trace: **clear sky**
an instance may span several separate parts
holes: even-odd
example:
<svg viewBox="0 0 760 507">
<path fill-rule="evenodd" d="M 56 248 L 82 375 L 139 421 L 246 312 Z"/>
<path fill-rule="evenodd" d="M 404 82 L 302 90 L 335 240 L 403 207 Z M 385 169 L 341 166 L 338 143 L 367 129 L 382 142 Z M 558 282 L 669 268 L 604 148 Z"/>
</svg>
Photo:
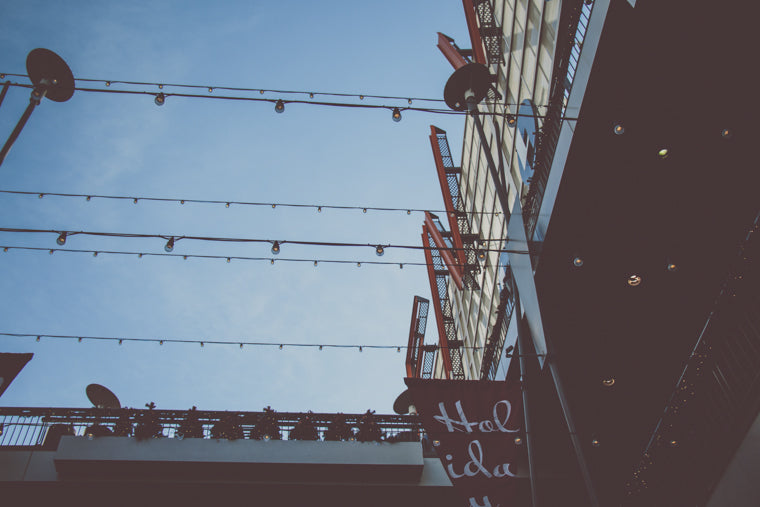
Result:
<svg viewBox="0 0 760 507">
<path fill-rule="evenodd" d="M 390 112 L 288 104 L 283 114 L 275 114 L 272 104 L 170 97 L 158 108 L 151 97 L 78 92 L 66 103 L 42 101 L 0 169 L 0 190 L 358 206 L 439 209 L 443 207 L 428 137 L 431 123 L 447 131 L 456 161 L 461 155 L 463 117 L 406 111 L 400 124 L 392 122 Z M 339 1 L 68 1 L 10 0 L 0 3 L 0 72 L 25 73 L 26 54 L 37 46 L 51 49 L 66 59 L 75 77 L 291 90 L 440 98 L 452 68 L 436 47 L 437 31 L 453 36 L 462 48 L 469 45 L 462 5 L 456 0 L 359 2 Z M 413 295 L 431 296 L 424 267 L 270 262 L 54 253 L 11 250 L 0 254 L 0 332 L 15 333 L 279 342 L 406 345 Z M 90 406 L 84 388 L 95 381 L 112 389 L 124 406 L 139 407 L 152 400 L 160 408 L 222 410 L 334 411 L 391 413 L 393 400 L 404 388 L 404 354 L 391 350 L 329 350 L 211 345 L 107 342 L 0 337 L 1 352 L 34 352 L 34 357 L 1 398 L 1 406 Z M 420 245 L 422 213 L 302 209 L 121 201 L 0 194 L 0 227 Z M 379 259 L 372 250 L 284 245 L 279 258 L 335 259 L 425 262 L 422 251 L 389 250 Z M 70 236 L 64 248 L 163 253 L 164 240 Z M 270 257 L 269 244 L 212 244 L 178 240 L 173 253 Z M 11 87 L 0 110 L 0 137 L 4 143 L 28 102 L 29 90 Z M 54 234 L 0 233 L 0 245 L 56 247 Z M 426 342 L 438 340 L 432 314 Z M 280 98 L 271 92 L 253 97 Z"/>
</svg>

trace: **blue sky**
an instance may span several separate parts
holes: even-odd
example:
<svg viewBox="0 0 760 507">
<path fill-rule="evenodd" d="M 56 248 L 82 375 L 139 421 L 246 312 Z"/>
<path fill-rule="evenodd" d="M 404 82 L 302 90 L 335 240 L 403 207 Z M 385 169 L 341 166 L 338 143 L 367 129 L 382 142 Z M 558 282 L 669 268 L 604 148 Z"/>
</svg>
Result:
<svg viewBox="0 0 760 507">
<path fill-rule="evenodd" d="M 400 123 L 391 122 L 390 111 L 335 108 L 289 104 L 283 114 L 275 114 L 272 104 L 170 97 L 158 108 L 150 97 L 78 92 L 67 103 L 42 102 L 0 168 L 0 190 L 336 205 L 437 209 L 443 207 L 428 138 L 431 123 L 447 131 L 456 159 L 460 156 L 463 117 L 406 111 Z M 435 46 L 437 30 L 455 38 L 462 48 L 469 46 L 461 1 L 316 2 L 302 1 L 181 2 L 49 1 L 10 0 L 0 4 L 0 72 L 25 73 L 26 53 L 39 46 L 54 50 L 66 60 L 76 77 L 86 78 L 439 98 L 452 69 Z M 405 345 L 414 295 L 431 296 L 424 267 L 375 266 L 215 260 L 10 251 L 0 255 L 0 332 L 279 342 Z M 330 350 L 179 344 L 125 343 L 0 337 L 0 352 L 34 352 L 35 356 L 0 400 L 6 406 L 88 406 L 85 385 L 94 382 L 109 386 L 126 406 L 140 407 L 153 400 L 158 407 L 256 411 L 268 405 L 279 411 L 391 412 L 394 398 L 403 390 L 404 354 L 391 350 Z M 234 206 L 75 199 L 0 195 L 0 227 L 420 245 L 422 214 Z M 71 236 L 64 248 L 163 252 L 163 240 Z M 174 254 L 270 256 L 268 244 L 210 244 L 178 240 Z M 285 245 L 279 257 L 378 260 L 372 250 Z M 11 88 L 0 110 L 0 137 L 5 141 L 28 102 L 28 90 Z M 55 236 L 0 233 L 2 245 L 55 247 Z M 424 262 L 422 251 L 388 250 L 381 261 Z M 436 341 L 435 322 L 428 322 L 428 342 Z M 271 92 L 258 97 L 280 98 Z"/>
</svg>

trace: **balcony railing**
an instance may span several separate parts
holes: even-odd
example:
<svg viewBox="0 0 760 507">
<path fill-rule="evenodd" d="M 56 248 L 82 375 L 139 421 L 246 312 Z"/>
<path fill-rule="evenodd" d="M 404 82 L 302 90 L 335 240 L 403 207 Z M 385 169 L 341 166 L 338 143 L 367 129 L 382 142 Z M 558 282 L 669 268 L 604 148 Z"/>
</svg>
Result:
<svg viewBox="0 0 760 507">
<path fill-rule="evenodd" d="M 214 438 L 295 439 L 294 428 L 308 415 L 311 425 L 316 431 L 310 440 L 363 440 L 361 433 L 362 421 L 368 414 L 303 413 L 277 412 L 238 412 L 189 410 L 109 409 L 0 407 L 0 450 L 26 449 L 30 448 L 55 449 L 59 438 L 64 435 L 87 436 L 103 436 L 107 435 L 141 437 L 140 426 L 149 421 L 155 429 L 148 437 L 179 438 Z M 367 440 L 394 442 L 399 441 L 419 441 L 425 436 L 416 415 L 387 415 L 369 414 L 378 431 L 373 431 L 376 437 Z M 261 423 L 266 419 L 267 426 L 274 435 L 263 435 Z M 189 421 L 197 429 L 190 434 L 187 429 Z"/>
<path fill-rule="evenodd" d="M 535 169 L 523 208 L 523 213 L 528 240 L 533 240 L 538 218 L 561 129 L 563 119 L 575 76 L 593 7 L 593 3 L 586 3 L 582 0 L 563 2 L 559 25 L 560 29 L 555 55 L 550 98 L 546 116 L 536 142 Z"/>
</svg>

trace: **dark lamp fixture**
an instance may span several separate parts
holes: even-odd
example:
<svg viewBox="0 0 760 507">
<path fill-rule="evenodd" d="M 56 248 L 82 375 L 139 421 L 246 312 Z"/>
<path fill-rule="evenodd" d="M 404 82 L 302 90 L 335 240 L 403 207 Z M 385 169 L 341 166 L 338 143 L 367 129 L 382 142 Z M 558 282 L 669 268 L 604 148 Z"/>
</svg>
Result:
<svg viewBox="0 0 760 507">
<path fill-rule="evenodd" d="M 285 108 L 285 106 L 284 102 L 280 99 L 278 99 L 275 105 L 275 111 L 278 113 L 283 113 Z"/>
<path fill-rule="evenodd" d="M 613 131 L 616 135 L 621 135 L 625 132 L 625 128 L 620 122 L 614 124 Z"/>
<path fill-rule="evenodd" d="M 276 255 L 280 253 L 280 244 L 278 241 L 274 241 L 271 248 L 271 252 Z"/>
<path fill-rule="evenodd" d="M 161 106 L 165 104 L 165 100 L 166 96 L 162 93 L 158 93 L 155 97 L 154 101 L 157 106 Z"/>
<path fill-rule="evenodd" d="M 384 247 L 381 245 L 377 245 L 376 248 L 376 255 L 378 256 L 382 256 L 384 253 Z"/>
<path fill-rule="evenodd" d="M 398 107 L 394 108 L 392 114 L 392 118 L 394 122 L 400 122 L 402 118 L 401 112 L 400 111 Z"/>
<path fill-rule="evenodd" d="M 168 252 L 172 252 L 174 247 L 175 240 L 174 237 L 171 237 L 167 242 L 164 248 L 165 251 Z"/>
<path fill-rule="evenodd" d="M 613 378 L 607 378 L 602 381 L 603 386 L 607 387 L 611 387 L 614 386 L 615 382 L 615 379 Z"/>
<path fill-rule="evenodd" d="M 668 157 L 669 156 L 669 152 L 668 148 L 661 148 L 658 152 L 658 156 L 662 159 L 664 159 Z"/>
<path fill-rule="evenodd" d="M 640 284 L 642 280 L 641 276 L 637 275 L 638 274 L 633 274 L 628 277 L 627 281 L 628 285 L 633 287 L 636 286 L 640 285 Z"/>
<path fill-rule="evenodd" d="M 583 266 L 584 262 L 582 258 L 578 256 L 577 256 L 575 257 L 574 257 L 572 262 L 574 267 L 579 267 Z"/>
<path fill-rule="evenodd" d="M 61 232 L 59 236 L 56 240 L 56 242 L 57 244 L 62 246 L 65 244 L 67 236 L 67 232 L 63 231 L 64 232 Z"/>
</svg>

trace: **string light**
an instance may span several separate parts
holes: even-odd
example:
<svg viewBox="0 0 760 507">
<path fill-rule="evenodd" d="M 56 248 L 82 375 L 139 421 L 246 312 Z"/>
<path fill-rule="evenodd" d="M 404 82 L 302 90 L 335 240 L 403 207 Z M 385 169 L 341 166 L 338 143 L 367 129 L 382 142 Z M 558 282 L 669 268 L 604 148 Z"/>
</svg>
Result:
<svg viewBox="0 0 760 507">
<path fill-rule="evenodd" d="M 57 244 L 63 246 L 66 242 L 67 233 L 64 231 L 63 233 L 62 231 L 56 241 Z"/>
<path fill-rule="evenodd" d="M 613 127 L 613 132 L 617 135 L 622 135 L 625 131 L 625 129 L 621 122 L 616 122 Z"/>
<path fill-rule="evenodd" d="M 158 202 L 166 202 L 177 203 L 184 202 L 192 204 L 223 204 L 227 209 L 233 204 L 238 205 L 259 207 L 263 206 L 275 208 L 279 206 L 283 207 L 346 210 L 369 210 L 383 212 L 405 212 L 408 216 L 413 212 L 447 213 L 445 210 L 414 208 L 378 207 L 362 206 L 334 205 L 295 203 L 252 202 L 177 198 L 157 197 L 141 197 L 110 195 L 82 194 L 46 192 L 42 194 L 35 192 L 8 190 L 0 190 L 0 193 L 6 194 L 28 196 L 40 195 L 69 198 L 79 198 L 84 197 L 88 202 L 93 199 L 122 200 L 132 200 L 136 204 L 138 200 Z M 473 211 L 465 213 L 472 215 L 500 215 L 500 212 Z"/>
<path fill-rule="evenodd" d="M 401 112 L 400 111 L 398 107 L 394 108 L 392 114 L 392 118 L 394 122 L 400 122 L 402 118 Z"/>
<path fill-rule="evenodd" d="M 284 102 L 280 99 L 278 99 L 275 105 L 275 111 L 278 113 L 283 113 L 285 108 Z"/>
<path fill-rule="evenodd" d="M 59 234 L 65 232 L 69 235 L 81 235 L 101 237 L 138 238 L 142 239 L 153 238 L 168 239 L 164 249 L 168 252 L 172 252 L 176 239 L 212 242 L 235 243 L 272 243 L 272 254 L 279 252 L 281 244 L 286 243 L 300 245 L 330 247 L 373 247 L 377 255 L 382 255 L 386 248 L 413 250 L 439 250 L 434 246 L 394 244 L 385 245 L 366 243 L 333 242 L 323 241 L 288 240 L 274 241 L 267 239 L 200 236 L 178 235 L 166 235 L 156 234 L 91 231 L 60 231 L 47 229 L 11 228 L 0 227 L 0 232 L 23 233 L 50 233 Z M 527 250 L 484 248 L 484 252 L 512 253 L 529 254 Z M 459 249 L 452 247 L 449 251 L 465 251 L 465 247 Z"/>
<path fill-rule="evenodd" d="M 144 256 L 181 258 L 208 259 L 216 259 L 225 260 L 229 264 L 232 259 L 248 261 L 266 261 L 273 263 L 274 259 L 267 257 L 230 256 L 218 255 L 184 254 L 125 251 L 104 250 L 98 251 L 79 249 L 57 249 L 54 251 L 59 252 L 77 254 L 85 254 L 90 253 L 96 257 L 100 254 L 115 255 L 136 256 L 141 259 Z M 305 263 L 314 263 L 318 262 L 336 264 L 355 264 L 357 260 L 335 259 L 320 259 L 316 262 L 314 259 L 300 258 L 283 258 L 277 261 L 282 262 Z M 375 265 L 398 265 L 399 269 L 403 269 L 405 265 L 414 266 L 429 266 L 424 262 L 408 262 L 400 263 L 389 261 L 372 261 L 362 260 L 361 263 Z M 40 247 L 10 246 L 3 246 L 3 252 L 8 252 L 9 250 L 30 251 L 49 251 L 49 249 Z M 507 267 L 507 265 L 498 265 L 495 267 Z"/>
<path fill-rule="evenodd" d="M 163 106 L 165 102 L 166 96 L 166 95 L 162 93 L 158 93 L 160 94 L 155 95 L 154 102 L 157 106 Z"/>
</svg>

